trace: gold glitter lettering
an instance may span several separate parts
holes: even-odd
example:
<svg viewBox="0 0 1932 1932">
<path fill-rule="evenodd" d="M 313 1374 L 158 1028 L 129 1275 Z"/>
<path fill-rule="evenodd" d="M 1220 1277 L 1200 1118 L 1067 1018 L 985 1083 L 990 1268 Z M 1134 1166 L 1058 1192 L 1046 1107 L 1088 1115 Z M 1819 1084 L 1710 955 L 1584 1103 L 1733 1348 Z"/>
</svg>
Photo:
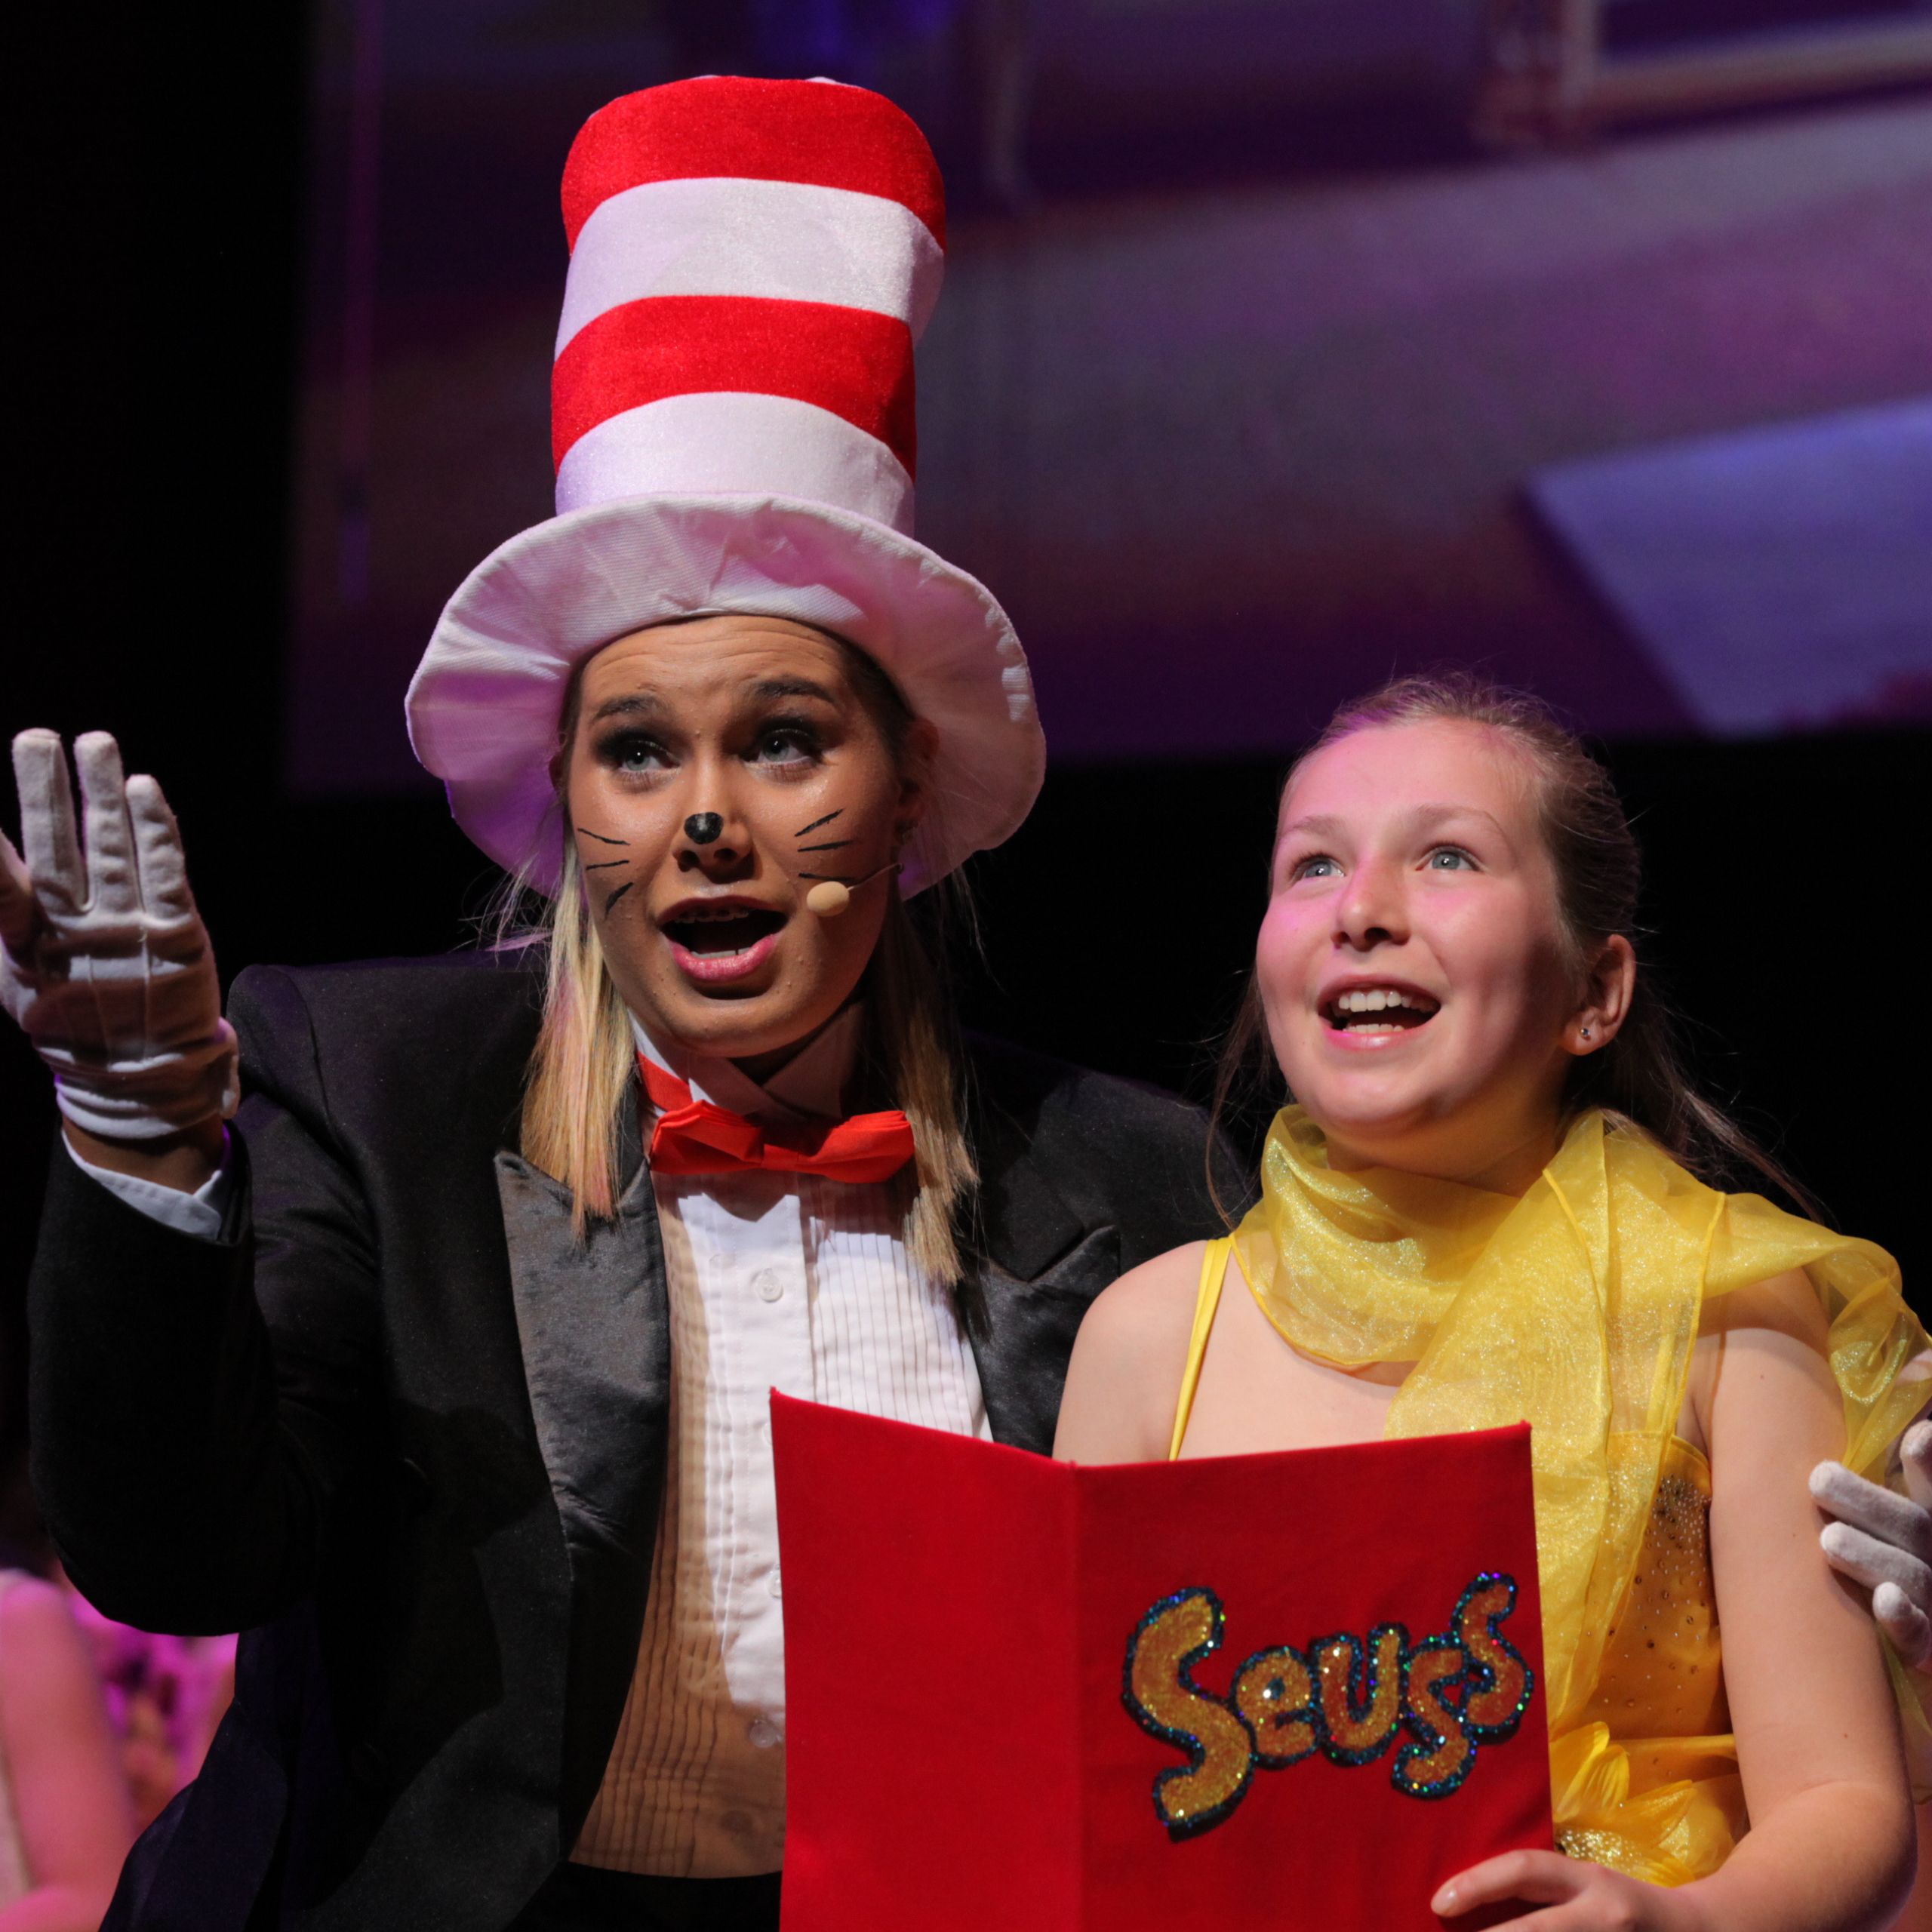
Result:
<svg viewBox="0 0 1932 1932">
<path fill-rule="evenodd" d="M 1215 1592 L 1198 1586 L 1180 1589 L 1155 1603 L 1137 1623 L 1128 1645 L 1122 1673 L 1121 1703 L 1142 1730 L 1182 1752 L 1186 1763 L 1159 1770 L 1152 1785 L 1155 1815 L 1174 1840 L 1211 1829 L 1234 1813 L 1257 1768 L 1285 1769 L 1318 1752 L 1340 1767 L 1359 1767 L 1382 1756 L 1401 1735 L 1389 1777 L 1395 1791 L 1420 1800 L 1447 1798 L 1471 1775 L 1482 1746 L 1514 1736 L 1535 1691 L 1535 1673 L 1498 1628 L 1516 1608 L 1517 1584 L 1507 1574 L 1484 1571 L 1473 1578 L 1454 1608 L 1448 1631 L 1412 1641 L 1401 1623 L 1377 1624 L 1364 1640 L 1344 1632 L 1297 1648 L 1284 1644 L 1253 1653 L 1238 1669 L 1225 1699 L 1195 1682 L 1192 1671 L 1222 1644 L 1225 1611 Z"/>
<path fill-rule="evenodd" d="M 1398 1752 L 1391 1777 L 1398 1789 L 1417 1797 L 1444 1797 L 1459 1787 L 1474 1761 L 1476 1748 L 1464 1726 L 1460 1713 L 1445 1694 L 1467 1667 L 1461 1647 L 1433 1638 L 1416 1646 L 1407 1660 L 1404 1719 L 1415 1741 L 1404 1745 Z"/>
<path fill-rule="evenodd" d="M 1464 1723 L 1477 1739 L 1501 1740 L 1513 1734 L 1527 1706 L 1534 1681 L 1524 1660 L 1495 1628 L 1515 1610 L 1516 1586 L 1510 1577 L 1492 1574 L 1478 1577 L 1465 1593 L 1456 1614 L 1453 1634 L 1481 1677 L 1462 1706 Z"/>
<path fill-rule="evenodd" d="M 1254 1767 L 1254 1746 L 1247 1727 L 1226 1705 L 1192 1684 L 1190 1669 L 1220 1644 L 1223 1623 L 1222 1605 L 1211 1591 L 1190 1588 L 1156 1603 L 1137 1628 L 1128 1647 L 1122 1700 L 1134 1720 L 1150 1734 L 1184 1752 L 1189 1764 L 1164 1770 L 1155 1779 L 1153 1794 L 1156 1813 L 1171 1836 L 1178 1839 L 1208 1829 L 1229 1815 L 1246 1792 Z"/>
<path fill-rule="evenodd" d="M 1253 1735 L 1255 1758 L 1265 1768 L 1281 1768 L 1310 1755 L 1318 1746 L 1315 1723 L 1313 1679 L 1304 1657 L 1293 1647 L 1284 1647 L 1259 1653 L 1244 1664 L 1235 1679 L 1231 1697 L 1234 1708 Z"/>
<path fill-rule="evenodd" d="M 1382 1625 L 1371 1633 L 1365 1663 L 1362 1645 L 1351 1635 L 1328 1638 L 1311 1647 L 1318 1679 L 1324 1751 L 1335 1762 L 1352 1766 L 1368 1762 L 1388 1747 L 1400 1716 L 1402 1692 L 1401 1667 L 1406 1634 L 1398 1625 Z"/>
</svg>

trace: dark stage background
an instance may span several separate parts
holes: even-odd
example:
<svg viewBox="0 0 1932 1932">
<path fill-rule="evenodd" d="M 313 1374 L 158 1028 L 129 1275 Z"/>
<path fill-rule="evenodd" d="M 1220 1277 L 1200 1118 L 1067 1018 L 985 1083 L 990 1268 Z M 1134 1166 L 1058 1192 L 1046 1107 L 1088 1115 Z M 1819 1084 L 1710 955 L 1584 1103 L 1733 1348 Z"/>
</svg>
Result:
<svg viewBox="0 0 1932 1932">
<path fill-rule="evenodd" d="M 934 126 L 958 206 L 952 287 L 922 358 L 922 532 L 1008 598 L 1036 660 L 1055 764 L 1033 820 L 973 872 L 986 943 L 964 994 L 974 1021 L 1090 1063 L 1200 1094 L 1252 940 L 1278 774 L 1334 699 L 1401 666 L 1472 662 L 1545 691 L 1604 741 L 1650 856 L 1651 958 L 1697 1029 L 1700 1066 L 1845 1225 L 1895 1248 L 1913 1286 L 1932 1258 L 1918 1215 L 1924 1064 L 1912 978 L 1922 909 L 1932 614 L 1847 700 L 1831 651 L 1817 649 L 1818 701 L 1781 714 L 1787 734 L 1742 734 L 1536 519 L 1524 491 L 1540 466 L 1932 393 L 1932 107 L 1909 92 L 1793 106 L 1501 158 L 1472 147 L 1457 105 L 1472 57 L 1460 44 L 1325 54 L 1334 81 L 1217 106 L 1211 61 L 1164 121 L 1137 107 L 1128 53 L 1088 68 L 1049 32 L 1034 51 L 1025 139 L 988 138 L 986 24 L 971 8 L 389 7 L 39 17 L 17 171 L 23 347 L 9 402 L 20 480 L 0 727 L 110 728 L 175 800 L 223 971 L 463 944 L 491 876 L 407 761 L 400 694 L 440 598 L 495 541 L 546 512 L 543 382 L 563 265 L 553 192 L 568 133 L 603 98 L 686 67 L 839 72 L 896 88 Z M 0 1026 L 0 1316 L 8 1466 L 22 1442 L 20 1299 L 53 1115 L 32 1057 Z"/>
</svg>

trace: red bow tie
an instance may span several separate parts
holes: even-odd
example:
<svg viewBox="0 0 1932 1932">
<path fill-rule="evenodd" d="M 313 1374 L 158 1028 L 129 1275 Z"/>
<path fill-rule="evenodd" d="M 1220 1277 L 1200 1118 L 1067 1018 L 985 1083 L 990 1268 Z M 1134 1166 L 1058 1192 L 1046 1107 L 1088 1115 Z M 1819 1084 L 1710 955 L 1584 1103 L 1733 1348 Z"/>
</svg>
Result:
<svg viewBox="0 0 1932 1932">
<path fill-rule="evenodd" d="M 649 1164 L 654 1171 L 670 1177 L 758 1170 L 812 1174 L 848 1183 L 881 1182 L 897 1173 L 915 1155 L 915 1140 L 906 1115 L 896 1110 L 861 1115 L 820 1128 L 804 1128 L 789 1144 L 769 1140 L 761 1127 L 743 1117 L 694 1097 L 688 1084 L 639 1054 L 638 1060 L 647 1093 L 658 1113 L 650 1142 Z"/>
</svg>

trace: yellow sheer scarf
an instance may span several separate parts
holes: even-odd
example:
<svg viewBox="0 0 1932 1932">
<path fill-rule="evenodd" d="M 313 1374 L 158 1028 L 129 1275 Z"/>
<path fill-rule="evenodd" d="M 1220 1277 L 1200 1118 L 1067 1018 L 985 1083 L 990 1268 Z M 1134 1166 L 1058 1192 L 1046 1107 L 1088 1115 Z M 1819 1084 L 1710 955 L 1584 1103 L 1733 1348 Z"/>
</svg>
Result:
<svg viewBox="0 0 1932 1932">
<path fill-rule="evenodd" d="M 1530 1423 L 1557 1823 L 1586 1828 L 1617 1807 L 1629 1776 L 1602 1726 L 1580 1721 L 1598 1681 L 1605 1641 L 1635 1570 L 1665 1449 L 1675 1432 L 1704 1300 L 1803 1268 L 1829 1319 L 1830 1362 L 1844 1395 L 1847 1466 L 1882 1480 L 1890 1448 L 1927 1392 L 1897 1377 L 1927 1339 L 1903 1300 L 1897 1263 L 1875 1244 L 1838 1235 L 1752 1195 L 1729 1195 L 1703 1185 L 1640 1132 L 1592 1112 L 1577 1120 L 1540 1178 L 1521 1198 L 1385 1169 L 1344 1174 L 1330 1168 L 1321 1131 L 1295 1106 L 1274 1121 L 1262 1159 L 1262 1198 L 1235 1232 L 1235 1254 L 1262 1309 L 1282 1337 L 1305 1352 L 1341 1365 L 1414 1361 L 1391 1408 L 1386 1433 L 1396 1438 Z M 1663 1856 L 1648 1875 L 1668 1883 L 1693 1876 L 1710 1860 Z"/>
</svg>

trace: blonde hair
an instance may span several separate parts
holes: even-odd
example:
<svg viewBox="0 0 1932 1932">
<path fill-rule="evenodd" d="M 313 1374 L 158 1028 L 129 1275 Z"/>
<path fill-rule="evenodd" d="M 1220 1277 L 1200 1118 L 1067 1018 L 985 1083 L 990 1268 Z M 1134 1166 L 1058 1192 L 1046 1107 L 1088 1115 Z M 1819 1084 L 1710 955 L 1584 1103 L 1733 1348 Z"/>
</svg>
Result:
<svg viewBox="0 0 1932 1932">
<path fill-rule="evenodd" d="M 592 1220 L 611 1218 L 618 1198 L 623 1109 L 635 1072 L 635 1037 L 590 915 L 574 841 L 565 832 L 559 885 L 543 925 L 523 937 L 548 940 L 547 975 L 543 1021 L 531 1060 L 521 1111 L 520 1149 L 525 1159 L 571 1190 L 574 1228 L 581 1239 Z M 955 1286 L 964 1273 L 958 1238 L 978 1177 L 962 1122 L 960 1066 L 951 1003 L 941 961 L 924 946 L 909 909 L 891 888 L 879 940 L 860 986 L 866 1004 L 860 1076 L 906 1114 L 915 1138 L 915 1162 L 896 1182 L 902 1196 L 903 1237 L 916 1266 L 942 1285 Z M 912 716 L 896 688 L 870 657 L 838 639 L 861 699 L 881 729 L 896 764 L 906 757 Z M 562 719 L 556 778 L 560 798 L 577 708 L 574 685 Z"/>
<path fill-rule="evenodd" d="M 574 1226 L 582 1239 L 591 1220 L 614 1217 L 620 1180 L 619 1140 L 624 1097 L 635 1072 L 635 1044 L 629 1017 L 613 980 L 589 914 L 574 840 L 565 838 L 561 878 L 547 922 L 548 956 L 543 1017 L 529 1070 L 521 1115 L 521 1149 L 526 1161 L 566 1186 L 572 1194 Z"/>
</svg>

